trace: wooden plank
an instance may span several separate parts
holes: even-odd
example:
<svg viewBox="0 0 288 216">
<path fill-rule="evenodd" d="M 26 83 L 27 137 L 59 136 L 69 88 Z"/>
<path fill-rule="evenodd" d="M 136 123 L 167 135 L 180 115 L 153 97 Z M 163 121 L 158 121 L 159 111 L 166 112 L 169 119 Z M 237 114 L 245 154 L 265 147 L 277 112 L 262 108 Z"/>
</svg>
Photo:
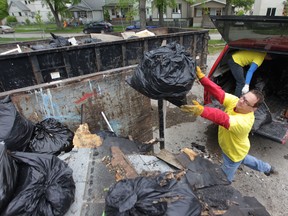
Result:
<svg viewBox="0 0 288 216">
<path fill-rule="evenodd" d="M 158 158 L 171 165 L 176 168 L 180 169 L 180 170 L 185 168 L 179 163 L 174 154 L 173 154 L 167 150 L 166 149 L 162 149 L 159 153 L 155 155 Z"/>
</svg>

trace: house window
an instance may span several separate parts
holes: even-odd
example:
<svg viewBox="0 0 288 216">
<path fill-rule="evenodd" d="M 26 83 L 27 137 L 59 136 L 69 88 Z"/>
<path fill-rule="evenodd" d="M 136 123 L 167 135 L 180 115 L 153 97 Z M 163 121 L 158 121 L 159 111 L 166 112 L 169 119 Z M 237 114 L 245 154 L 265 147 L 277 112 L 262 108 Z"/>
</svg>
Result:
<svg viewBox="0 0 288 216">
<path fill-rule="evenodd" d="M 216 15 L 216 9 L 215 8 L 211 8 L 210 13 L 210 15 Z"/>
<path fill-rule="evenodd" d="M 21 12 L 18 12 L 20 17 L 21 16 L 22 16 Z"/>
<path fill-rule="evenodd" d="M 266 16 L 275 16 L 276 10 L 276 8 L 267 8 Z"/>
<path fill-rule="evenodd" d="M 175 8 L 173 8 L 172 13 L 181 13 L 182 9 L 182 5 L 181 4 L 177 4 Z"/>
<path fill-rule="evenodd" d="M 196 17 L 202 17 L 202 8 L 197 8 L 196 11 Z"/>
<path fill-rule="evenodd" d="M 222 15 L 222 13 L 221 9 L 216 9 L 216 14 L 217 16 Z"/>
<path fill-rule="evenodd" d="M 79 13 L 79 17 L 87 17 L 86 11 L 80 11 Z"/>
<path fill-rule="evenodd" d="M 111 10 L 112 15 L 115 16 L 116 14 L 115 9 L 113 7 Z"/>
</svg>

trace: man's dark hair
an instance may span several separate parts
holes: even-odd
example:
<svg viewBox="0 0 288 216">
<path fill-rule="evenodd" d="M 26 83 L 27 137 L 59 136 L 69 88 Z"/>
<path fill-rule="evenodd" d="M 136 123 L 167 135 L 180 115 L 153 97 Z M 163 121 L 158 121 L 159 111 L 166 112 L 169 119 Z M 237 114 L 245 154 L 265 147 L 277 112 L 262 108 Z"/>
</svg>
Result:
<svg viewBox="0 0 288 216">
<path fill-rule="evenodd" d="M 254 94 L 258 100 L 256 104 L 255 103 L 254 107 L 259 107 L 264 101 L 264 96 L 262 92 L 258 90 L 254 89 L 250 91 L 250 92 Z"/>
</svg>

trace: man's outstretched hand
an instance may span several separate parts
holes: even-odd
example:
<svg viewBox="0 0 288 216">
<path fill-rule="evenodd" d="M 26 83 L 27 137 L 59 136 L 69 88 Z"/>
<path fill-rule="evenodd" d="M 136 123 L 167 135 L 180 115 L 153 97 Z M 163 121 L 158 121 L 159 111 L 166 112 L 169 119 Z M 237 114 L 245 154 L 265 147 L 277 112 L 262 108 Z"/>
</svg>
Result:
<svg viewBox="0 0 288 216">
<path fill-rule="evenodd" d="M 205 74 L 203 73 L 202 72 L 202 71 L 198 65 L 196 68 L 196 74 L 199 80 L 203 78 L 204 76 L 205 78 Z"/>
<path fill-rule="evenodd" d="M 191 113 L 196 116 L 198 116 L 202 114 L 204 109 L 205 108 L 201 105 L 195 100 L 192 101 L 194 105 L 183 105 L 180 107 L 181 111 Z"/>
</svg>

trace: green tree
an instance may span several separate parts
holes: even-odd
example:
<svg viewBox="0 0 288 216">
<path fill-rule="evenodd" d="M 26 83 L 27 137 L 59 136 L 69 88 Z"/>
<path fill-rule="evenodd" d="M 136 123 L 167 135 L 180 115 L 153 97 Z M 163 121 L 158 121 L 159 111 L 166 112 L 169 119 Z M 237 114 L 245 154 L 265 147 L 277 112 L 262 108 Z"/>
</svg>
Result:
<svg viewBox="0 0 288 216">
<path fill-rule="evenodd" d="M 104 13 L 103 17 L 104 15 L 104 20 L 109 22 L 111 18 L 110 17 L 109 11 L 108 11 L 106 7 L 104 10 Z"/>
<path fill-rule="evenodd" d="M 247 11 L 251 10 L 255 0 L 226 0 L 225 13 L 225 15 L 231 15 L 232 13 L 232 5 L 236 8 L 240 8 L 244 10 L 244 12 L 248 12 Z"/>
<path fill-rule="evenodd" d="M 239 8 L 243 10 L 245 13 L 251 10 L 255 0 L 234 0 L 232 1 L 234 6 L 236 7 L 234 8 Z"/>
<path fill-rule="evenodd" d="M 159 26 L 164 26 L 164 16 L 163 16 L 166 11 L 167 6 L 168 7 L 173 8 L 176 6 L 176 0 L 154 0 L 153 3 L 154 6 L 158 9 L 159 19 Z"/>
<path fill-rule="evenodd" d="M 35 15 L 35 20 L 36 24 L 38 24 L 41 28 L 43 26 L 43 22 L 42 17 L 40 13 L 40 11 L 37 11 Z"/>
<path fill-rule="evenodd" d="M 119 0 L 118 7 L 122 12 L 125 11 L 125 16 L 126 20 L 130 21 L 133 20 L 135 15 L 137 15 L 138 9 L 137 11 L 137 7 L 135 7 L 135 5 L 137 1 L 135 0 Z"/>
<path fill-rule="evenodd" d="M 8 9 L 8 5 L 7 0 L 0 0 L 0 21 L 8 16 L 9 16 Z"/>
<path fill-rule="evenodd" d="M 62 28 L 62 24 L 60 20 L 60 15 L 65 15 L 66 12 L 67 14 L 67 8 L 66 4 L 69 3 L 76 4 L 80 2 L 81 0 L 47 0 L 42 0 L 42 2 L 49 6 L 50 9 L 55 19 L 56 24 L 58 29 L 60 29 Z"/>
<path fill-rule="evenodd" d="M 47 17 L 50 23 L 55 23 L 55 19 L 51 12 L 50 11 L 47 13 Z"/>
</svg>

